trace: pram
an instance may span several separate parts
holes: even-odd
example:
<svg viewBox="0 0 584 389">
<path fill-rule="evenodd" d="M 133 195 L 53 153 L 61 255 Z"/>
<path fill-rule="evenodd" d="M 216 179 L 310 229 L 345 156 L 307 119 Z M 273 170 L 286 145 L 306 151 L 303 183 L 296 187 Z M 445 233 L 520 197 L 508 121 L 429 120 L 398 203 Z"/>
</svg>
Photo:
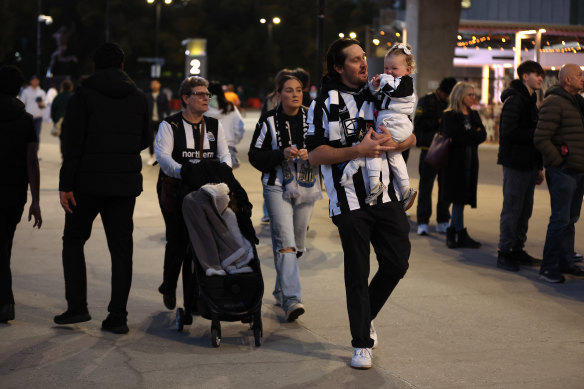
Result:
<svg viewBox="0 0 584 389">
<path fill-rule="evenodd" d="M 201 187 L 203 183 L 211 183 L 226 182 L 237 202 L 237 221 L 242 234 L 251 244 L 253 251 L 253 257 L 248 264 L 253 272 L 245 273 L 207 276 L 198 259 L 192 241 L 189 245 L 187 260 L 192 263 L 191 281 L 187 287 L 191 291 L 188 295 L 192 296 L 192 301 L 185 301 L 185 309 L 178 308 L 176 314 L 176 327 L 178 331 L 182 331 L 184 326 L 192 323 L 192 317 L 191 312 L 211 321 L 211 328 L 212 346 L 219 347 L 221 340 L 221 321 L 248 323 L 254 334 L 255 346 L 259 347 L 262 343 L 263 331 L 261 315 L 261 309 L 264 287 L 259 258 L 255 246 L 258 242 L 251 220 L 251 206 L 246 193 L 236 180 L 230 168 L 226 165 L 210 160 L 205 160 L 195 165 L 185 165 L 182 170 L 183 186 L 183 194 L 188 193 Z M 183 271 L 191 267 L 184 266 Z"/>
</svg>

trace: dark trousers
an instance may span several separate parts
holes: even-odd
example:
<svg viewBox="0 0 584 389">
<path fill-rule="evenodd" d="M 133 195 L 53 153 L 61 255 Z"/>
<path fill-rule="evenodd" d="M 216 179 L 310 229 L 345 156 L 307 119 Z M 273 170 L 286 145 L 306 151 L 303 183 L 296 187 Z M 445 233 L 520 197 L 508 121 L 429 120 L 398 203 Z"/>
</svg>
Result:
<svg viewBox="0 0 584 389">
<path fill-rule="evenodd" d="M 546 168 L 546 179 L 550 195 L 551 211 L 545 242 L 541 267 L 541 271 L 547 270 L 554 271 L 563 271 L 571 265 L 574 251 L 575 224 L 579 219 L 582 206 L 582 201 L 584 194 L 584 173 L 564 170 L 551 166 Z"/>
<path fill-rule="evenodd" d="M 443 199 L 441 179 L 442 177 L 441 170 L 425 162 L 427 150 L 421 150 L 419 164 L 419 185 L 417 209 L 417 224 L 428 224 L 432 213 L 432 192 L 435 179 L 438 177 L 438 201 L 436 210 L 438 223 L 446 223 L 450 220 L 449 203 Z"/>
<path fill-rule="evenodd" d="M 175 294 L 179 275 L 182 267 L 183 292 L 185 307 L 188 310 L 190 306 L 192 291 L 190 287 L 190 282 L 193 276 L 191 259 L 187 257 L 188 238 L 185 225 L 182 214 L 182 208 L 180 203 L 176 205 L 176 210 L 170 213 L 164 209 L 160 201 L 161 189 L 161 180 L 159 180 L 157 186 L 157 191 L 159 199 L 159 204 L 165 224 L 166 234 L 166 241 L 163 270 L 163 282 L 158 289 L 161 294 Z"/>
<path fill-rule="evenodd" d="M 149 150 L 150 155 L 154 155 L 154 141 L 159 127 L 160 121 L 156 121 L 150 120 L 149 124 L 150 130 L 150 134 L 152 138 L 150 143 Z"/>
<path fill-rule="evenodd" d="M 528 222 L 532 214 L 534 199 L 534 191 L 539 173 L 539 169 L 535 168 L 530 170 L 519 170 L 503 166 L 503 204 L 500 219 L 500 228 L 499 251 L 519 251 L 523 249 L 527 238 Z"/>
<path fill-rule="evenodd" d="M 344 271 L 347 305 L 353 347 L 360 348 L 371 348 L 374 342 L 370 337 L 370 322 L 375 318 L 398 283 L 408 270 L 411 245 L 408 237 L 409 229 L 409 222 L 399 202 L 395 201 L 361 209 L 335 216 L 331 219 L 338 228 L 344 253 Z M 368 282 L 370 268 L 370 243 L 374 248 L 378 263 L 378 270 L 369 285 Z"/>
<path fill-rule="evenodd" d="M 66 213 L 63 240 L 63 262 L 65 282 L 66 299 L 70 310 L 82 310 L 87 308 L 87 284 L 84 245 L 91 235 L 92 225 L 97 215 L 101 216 L 111 257 L 111 298 L 107 309 L 112 315 L 123 319 L 127 317 L 126 307 L 132 280 L 133 230 L 133 215 L 136 197 L 99 197 L 82 194 L 75 194 L 77 205 L 73 210 L 72 214 Z"/>
<path fill-rule="evenodd" d="M 10 265 L 12 244 L 17 224 L 20 222 L 24 207 L 24 204 L 10 208 L 4 208 L 0 209 L 0 306 L 8 304 L 14 304 L 14 299 L 12 289 L 12 281 Z"/>
</svg>

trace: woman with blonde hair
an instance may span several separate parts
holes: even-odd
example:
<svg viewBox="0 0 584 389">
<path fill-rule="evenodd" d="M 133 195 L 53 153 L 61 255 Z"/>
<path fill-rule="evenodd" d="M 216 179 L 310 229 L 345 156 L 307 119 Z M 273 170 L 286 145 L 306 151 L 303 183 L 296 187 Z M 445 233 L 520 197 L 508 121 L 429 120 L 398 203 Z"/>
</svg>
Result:
<svg viewBox="0 0 584 389">
<path fill-rule="evenodd" d="M 465 82 L 458 82 L 452 90 L 448 108 L 444 111 L 441 131 L 451 139 L 448 164 L 444 169 L 443 187 L 445 191 L 445 200 L 452 204 L 452 213 L 451 224 L 447 231 L 446 245 L 450 248 L 478 248 L 482 245 L 470 237 L 464 225 L 464 206 L 468 204 L 475 209 L 477 204 L 477 190 L 479 165 L 478 154 L 478 145 L 486 140 L 486 132 L 479 115 L 472 107 L 476 102 L 475 90 L 472 84 Z"/>
</svg>

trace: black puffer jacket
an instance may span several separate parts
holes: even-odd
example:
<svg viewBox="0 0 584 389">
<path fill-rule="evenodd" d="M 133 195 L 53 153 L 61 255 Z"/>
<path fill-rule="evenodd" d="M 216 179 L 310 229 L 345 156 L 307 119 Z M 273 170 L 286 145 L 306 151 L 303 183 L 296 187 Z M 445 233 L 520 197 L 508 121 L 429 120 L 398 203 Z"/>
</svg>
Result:
<svg viewBox="0 0 584 389">
<path fill-rule="evenodd" d="M 71 99 L 68 105 L 63 125 L 67 128 L 64 138 L 63 155 L 63 163 L 60 174 L 59 190 L 80 192 L 100 196 L 138 196 L 142 190 L 141 160 L 140 151 L 148 146 L 149 135 L 148 126 L 149 121 L 146 97 L 136 86 L 129 76 L 120 69 L 110 68 L 96 72 L 85 81 L 80 89 Z"/>
<path fill-rule="evenodd" d="M 534 145 L 533 138 L 538 118 L 538 111 L 536 103 L 537 97 L 535 93 L 530 96 L 527 87 L 519 80 L 513 80 L 508 89 L 504 90 L 501 95 L 501 99 L 504 103 L 501 114 L 499 148 L 497 163 L 504 166 L 520 170 L 531 170 L 537 168 L 541 169 L 543 164 L 541 155 Z"/>
<path fill-rule="evenodd" d="M 539 118 L 534 136 L 534 144 L 541 153 L 546 167 L 551 166 L 563 168 L 580 172 L 584 172 L 584 99 L 578 94 L 572 95 L 559 85 L 546 91 L 546 97 L 540 109 Z M 560 152 L 563 148 L 564 153 Z"/>
<path fill-rule="evenodd" d="M 32 116 L 25 111 L 25 107 L 23 103 L 15 97 L 2 94 L 0 94 L 0 137 L 3 147 L 0 157 L 0 173 L 2 177 L 0 181 L 0 191 L 2 199 L 0 203 L 0 208 L 11 208 L 15 206 L 20 206 L 25 204 L 27 200 L 28 177 L 27 166 L 27 144 L 37 142 L 37 139 Z"/>
</svg>

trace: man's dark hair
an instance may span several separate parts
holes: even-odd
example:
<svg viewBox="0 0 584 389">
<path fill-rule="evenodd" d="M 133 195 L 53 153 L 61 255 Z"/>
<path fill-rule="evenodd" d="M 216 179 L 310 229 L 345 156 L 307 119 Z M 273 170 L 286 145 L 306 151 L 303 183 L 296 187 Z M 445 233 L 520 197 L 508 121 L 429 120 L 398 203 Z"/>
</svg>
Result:
<svg viewBox="0 0 584 389">
<path fill-rule="evenodd" d="M 329 47 L 327 53 L 327 74 L 330 78 L 338 80 L 340 76 L 333 66 L 343 66 L 346 59 L 346 54 L 342 51 L 346 48 L 355 44 L 360 45 L 360 42 L 354 39 L 341 38 L 334 41 Z"/>
<path fill-rule="evenodd" d="M 518 69 L 517 67 L 517 72 L 520 80 L 522 80 L 522 75 L 524 74 L 535 73 L 542 76 L 544 75 L 544 71 L 542 67 L 539 63 L 536 62 L 531 60 L 528 60 L 519 65 Z"/>
<path fill-rule="evenodd" d="M 13 97 L 17 96 L 25 80 L 24 76 L 20 69 L 15 66 L 11 65 L 4 65 L 0 67 L 0 93 L 8 95 Z"/>
<path fill-rule="evenodd" d="M 300 80 L 304 87 L 308 86 L 310 82 L 310 76 L 309 72 L 302 68 L 296 68 L 293 72 L 293 76 L 294 76 Z"/>
<path fill-rule="evenodd" d="M 456 85 L 457 81 L 455 78 L 451 77 L 446 77 L 441 81 L 438 88 L 449 96 L 454 86 Z"/>
<path fill-rule="evenodd" d="M 122 49 L 118 44 L 114 43 L 103 43 L 98 47 L 94 53 L 93 57 L 93 61 L 95 65 L 96 70 L 100 70 L 110 68 L 121 68 L 122 64 L 124 61 L 124 53 Z"/>
</svg>

